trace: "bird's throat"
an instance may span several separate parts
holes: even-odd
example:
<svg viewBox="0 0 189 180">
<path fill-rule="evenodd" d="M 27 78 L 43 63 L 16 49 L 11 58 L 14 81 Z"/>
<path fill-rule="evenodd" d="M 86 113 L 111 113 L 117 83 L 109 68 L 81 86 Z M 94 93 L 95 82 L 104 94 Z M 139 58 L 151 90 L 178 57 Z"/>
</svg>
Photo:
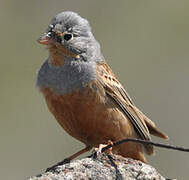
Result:
<svg viewBox="0 0 189 180">
<path fill-rule="evenodd" d="M 64 64 L 64 55 L 63 57 L 62 53 L 59 52 L 56 48 L 50 47 L 49 49 L 50 55 L 50 59 L 49 57 L 50 63 L 54 66 L 63 66 Z"/>
<path fill-rule="evenodd" d="M 63 66 L 65 61 L 64 58 L 69 57 L 69 56 L 74 58 L 77 59 L 80 57 L 79 55 L 69 52 L 64 46 L 60 45 L 53 45 L 52 47 L 52 44 L 49 48 L 50 56 L 50 63 L 55 66 Z"/>
</svg>

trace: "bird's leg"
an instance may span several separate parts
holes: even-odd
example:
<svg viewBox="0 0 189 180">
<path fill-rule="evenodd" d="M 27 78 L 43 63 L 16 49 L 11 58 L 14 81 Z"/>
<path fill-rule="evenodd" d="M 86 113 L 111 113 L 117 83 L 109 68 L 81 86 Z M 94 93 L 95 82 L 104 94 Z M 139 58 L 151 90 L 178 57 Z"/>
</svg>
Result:
<svg viewBox="0 0 189 180">
<path fill-rule="evenodd" d="M 77 152 L 71 156 L 67 158 L 66 158 L 62 161 L 61 161 L 54 165 L 46 169 L 46 172 L 50 171 L 54 171 L 56 167 L 70 162 L 72 160 L 84 153 L 89 151 L 93 148 L 89 146 L 86 146 L 86 147 Z"/>
<path fill-rule="evenodd" d="M 102 154 L 102 149 L 107 146 L 109 145 L 113 145 L 113 142 L 110 140 L 109 139 L 107 144 L 100 144 L 99 147 L 94 149 L 95 153 L 96 151 L 97 157 L 101 152 Z M 112 154 L 112 147 L 107 150 L 105 152 L 109 154 Z"/>
<path fill-rule="evenodd" d="M 93 148 L 89 146 L 88 146 L 84 148 L 79 151 L 71 156 L 67 158 L 66 159 L 70 161 L 74 159 L 82 154 L 91 150 Z"/>
</svg>

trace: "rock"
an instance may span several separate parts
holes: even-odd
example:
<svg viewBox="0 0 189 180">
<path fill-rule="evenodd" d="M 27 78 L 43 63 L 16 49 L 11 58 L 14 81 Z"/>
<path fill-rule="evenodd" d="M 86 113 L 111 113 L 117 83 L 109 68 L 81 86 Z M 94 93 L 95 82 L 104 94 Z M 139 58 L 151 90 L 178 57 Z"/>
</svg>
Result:
<svg viewBox="0 0 189 180">
<path fill-rule="evenodd" d="M 165 178 L 159 174 L 155 168 L 147 164 L 143 163 L 140 161 L 135 160 L 128 158 L 124 158 L 120 156 L 116 155 L 108 155 L 104 153 L 101 153 L 96 159 L 92 158 L 84 158 L 80 160 L 76 160 L 70 163 L 65 164 L 57 167 L 54 171 L 44 173 L 37 176 L 34 176 L 27 179 L 28 180 L 81 180 L 85 180 L 89 179 L 93 180 L 135 180 L 133 179 L 142 180 L 165 180 Z"/>
</svg>

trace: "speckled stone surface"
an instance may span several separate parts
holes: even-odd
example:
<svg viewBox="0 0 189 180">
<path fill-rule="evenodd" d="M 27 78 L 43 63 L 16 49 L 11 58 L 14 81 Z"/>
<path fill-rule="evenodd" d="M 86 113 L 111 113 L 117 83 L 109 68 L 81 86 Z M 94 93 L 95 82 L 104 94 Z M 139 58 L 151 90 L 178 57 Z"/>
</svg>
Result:
<svg viewBox="0 0 189 180">
<path fill-rule="evenodd" d="M 50 172 L 44 173 L 40 175 L 27 178 L 27 180 L 89 180 L 114 180 L 112 179 L 121 180 L 135 180 L 133 179 L 142 180 L 165 180 L 165 178 L 160 175 L 157 171 L 156 169 L 149 165 L 136 160 L 131 159 L 122 157 L 117 155 L 107 155 L 103 153 L 103 154 L 99 155 L 96 159 L 90 158 L 85 158 L 80 160 L 76 160 L 70 163 L 60 166 L 58 166 L 54 172 Z"/>
</svg>

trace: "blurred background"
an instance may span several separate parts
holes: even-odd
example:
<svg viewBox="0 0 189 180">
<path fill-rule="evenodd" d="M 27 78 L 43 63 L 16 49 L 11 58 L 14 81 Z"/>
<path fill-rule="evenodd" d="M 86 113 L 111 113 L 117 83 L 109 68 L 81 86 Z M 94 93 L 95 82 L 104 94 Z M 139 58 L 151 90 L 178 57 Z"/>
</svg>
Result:
<svg viewBox="0 0 189 180">
<path fill-rule="evenodd" d="M 1 40 L 0 47 L 0 93 L 0 179 L 9 180 L 20 180 L 44 172 L 45 169 L 82 148 L 84 145 L 67 135 L 54 119 L 47 109 L 45 102 L 42 96 L 35 87 L 35 80 L 37 71 L 48 56 L 47 50 L 35 40 L 43 33 L 53 16 L 62 11 L 69 10 L 77 12 L 82 16 L 89 20 L 96 38 L 100 42 L 103 54 L 112 68 L 128 91 L 130 95 L 141 110 L 147 114 L 158 126 L 158 127 L 169 135 L 170 139 L 167 143 L 189 147 L 189 133 L 188 129 L 189 123 L 189 116 L 188 118 L 189 107 L 189 0 L 131 0 L 117 1 L 113 0 L 105 1 L 84 1 L 80 0 L 74 1 L 66 0 L 34 0 L 30 1 L 20 0 L 1 0 L 0 13 Z M 165 149 L 156 148 L 156 157 L 148 157 L 149 163 L 159 170 L 162 175 L 168 178 L 188 179 L 189 159 L 189 154 Z M 162 141 L 153 137 L 154 141 Z"/>
</svg>

